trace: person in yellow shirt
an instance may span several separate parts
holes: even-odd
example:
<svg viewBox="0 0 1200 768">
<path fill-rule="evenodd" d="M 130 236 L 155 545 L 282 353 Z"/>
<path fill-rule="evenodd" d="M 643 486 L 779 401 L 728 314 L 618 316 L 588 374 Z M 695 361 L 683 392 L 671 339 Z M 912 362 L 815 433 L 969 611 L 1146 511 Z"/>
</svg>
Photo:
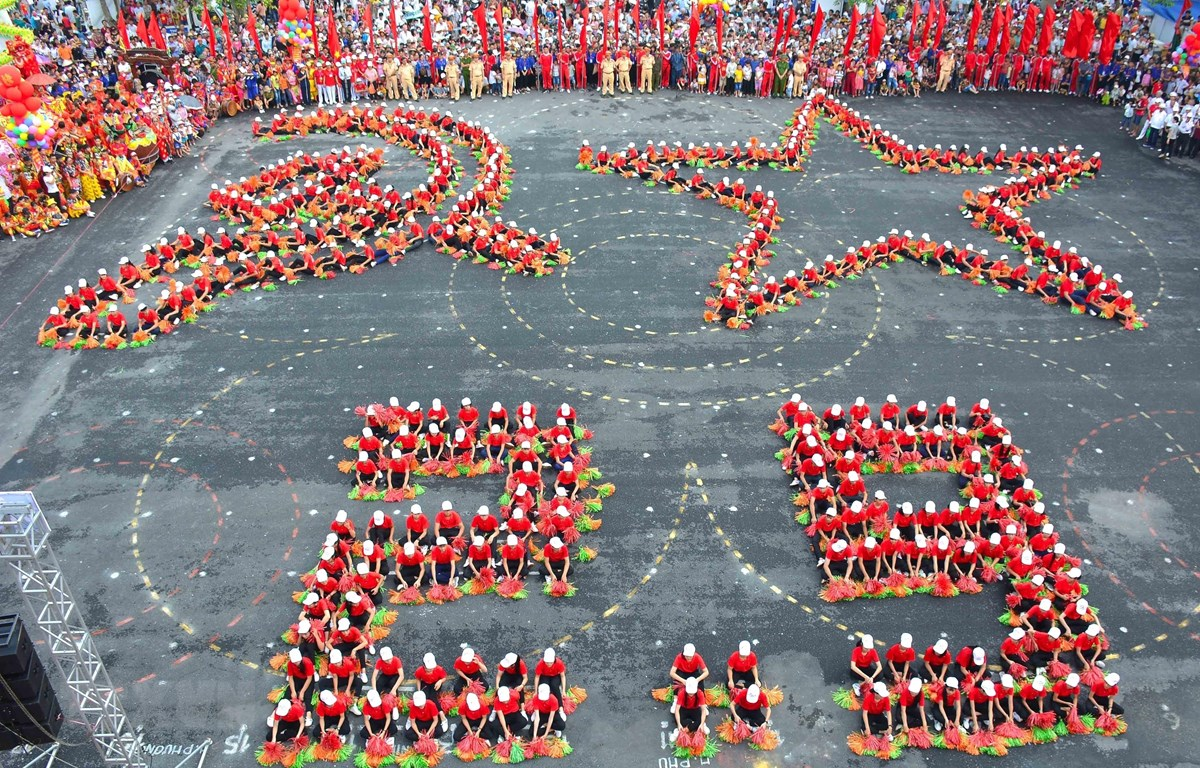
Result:
<svg viewBox="0 0 1200 768">
<path fill-rule="evenodd" d="M 655 56 L 647 50 L 641 57 L 639 61 L 639 93 L 652 93 L 654 89 L 653 84 L 653 72 L 655 64 Z"/>
<path fill-rule="evenodd" d="M 632 61 L 627 52 L 622 52 L 616 62 L 616 67 L 618 78 L 618 90 L 623 93 L 632 93 L 632 88 L 630 80 L 630 73 L 632 66 Z"/>
<path fill-rule="evenodd" d="M 386 95 L 388 99 L 399 99 L 399 77 L 400 63 L 398 57 L 392 57 L 385 62 L 383 70 Z"/>
<path fill-rule="evenodd" d="M 456 56 L 450 56 L 445 69 L 445 75 L 449 90 L 449 96 L 452 101 L 459 101 L 461 94 L 461 70 Z"/>
<path fill-rule="evenodd" d="M 473 56 L 469 65 L 470 89 L 470 99 L 473 101 L 481 97 L 486 86 L 486 82 L 483 62 L 481 58 L 477 56 Z"/>
<path fill-rule="evenodd" d="M 614 76 L 616 65 L 611 53 L 601 61 L 601 95 L 615 96 L 614 89 Z"/>
<path fill-rule="evenodd" d="M 398 68 L 398 77 L 400 85 L 401 98 L 409 100 L 417 100 L 417 95 L 414 83 L 415 73 L 415 67 L 411 61 L 403 61 Z"/>
<path fill-rule="evenodd" d="M 507 52 L 501 62 L 501 72 L 502 98 L 511 98 L 514 90 L 516 74 L 516 62 L 511 52 Z"/>
</svg>

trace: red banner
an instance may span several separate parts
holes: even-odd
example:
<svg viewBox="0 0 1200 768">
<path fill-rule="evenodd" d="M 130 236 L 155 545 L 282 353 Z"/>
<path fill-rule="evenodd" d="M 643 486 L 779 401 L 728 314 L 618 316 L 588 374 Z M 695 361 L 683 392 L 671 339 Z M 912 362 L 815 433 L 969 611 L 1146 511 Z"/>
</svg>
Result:
<svg viewBox="0 0 1200 768">
<path fill-rule="evenodd" d="M 999 44 L 998 47 L 998 55 L 1002 58 L 1008 54 L 1011 44 L 1011 27 L 1012 17 L 1014 12 L 1010 5 L 1006 5 L 1002 15 Z"/>
<path fill-rule="evenodd" d="M 308 8 L 308 18 L 311 30 L 312 30 L 312 43 L 314 54 L 318 51 L 318 42 L 319 34 L 316 26 L 315 11 L 315 0 L 310 0 Z"/>
<path fill-rule="evenodd" d="M 376 52 L 376 47 L 374 33 L 374 10 L 370 0 L 364 4 L 364 20 L 368 35 L 368 48 L 373 56 Z"/>
<path fill-rule="evenodd" d="M 422 42 L 424 48 L 428 53 L 433 51 L 431 7 L 429 0 L 427 0 L 423 9 L 423 19 Z"/>
<path fill-rule="evenodd" d="M 340 56 L 341 50 L 341 44 L 334 17 L 332 5 L 328 6 L 327 21 L 327 26 L 328 32 L 327 36 L 328 46 L 330 56 L 333 60 L 337 60 Z"/>
<path fill-rule="evenodd" d="M 1082 23 L 1079 37 L 1077 41 L 1077 53 L 1080 58 L 1089 58 L 1095 39 L 1096 30 L 1094 12 L 1088 9 L 1082 12 Z"/>
<path fill-rule="evenodd" d="M 1037 32 L 1037 23 L 1038 7 L 1035 3 L 1031 3 L 1027 8 L 1026 16 L 1017 50 L 1019 54 L 1027 55 Z"/>
<path fill-rule="evenodd" d="M 1053 27 L 1056 15 L 1053 7 L 1050 6 L 1045 9 L 1042 21 L 1042 25 L 1037 47 L 1037 56 L 1042 57 L 1046 56 L 1053 38 Z"/>
<path fill-rule="evenodd" d="M 869 37 L 867 56 L 869 60 L 873 60 L 877 58 L 880 52 L 884 35 L 886 28 L 886 24 L 882 14 L 877 5 L 874 10 Z"/>
<path fill-rule="evenodd" d="M 990 61 L 995 54 L 1001 26 L 1002 26 L 1004 15 L 1004 8 L 995 8 L 992 14 L 985 54 L 986 59 Z"/>
<path fill-rule="evenodd" d="M 787 16 L 787 19 L 785 24 L 782 44 L 785 49 L 787 48 L 792 31 L 795 25 L 796 19 L 795 5 L 794 4 L 790 6 Z"/>
<path fill-rule="evenodd" d="M 222 20 L 222 30 L 225 43 L 227 60 L 232 62 L 234 57 L 234 50 L 228 15 L 224 14 Z"/>
<path fill-rule="evenodd" d="M 860 19 L 860 15 L 857 4 L 852 5 L 852 12 L 848 30 L 843 49 L 843 58 L 849 57 L 852 48 Z"/>
<path fill-rule="evenodd" d="M 947 20 L 947 13 L 944 1 L 939 7 L 938 17 L 934 41 L 933 45 L 934 49 L 940 49 L 940 45 Z"/>
<path fill-rule="evenodd" d="M 1072 10 L 1061 54 L 1065 58 L 1078 58 L 1078 42 L 1083 26 L 1083 14 L 1077 10 Z"/>
<path fill-rule="evenodd" d="M 125 51 L 131 48 L 126 21 L 122 10 L 119 6 L 118 11 L 118 25 L 120 38 Z M 207 6 L 205 9 L 205 18 L 207 21 Z M 211 22 L 209 25 L 211 35 Z M 215 44 L 212 49 L 215 51 Z"/>
<path fill-rule="evenodd" d="M 156 47 L 162 50 L 166 50 L 167 46 L 159 24 L 156 12 L 152 10 L 149 29 L 149 34 L 152 41 Z"/>
<path fill-rule="evenodd" d="M 934 0 L 930 0 L 928 12 L 926 15 L 921 34 L 921 50 L 928 48 L 930 34 L 934 27 L 938 16 L 937 4 Z"/>
<path fill-rule="evenodd" d="M 395 13 L 395 5 L 394 0 L 389 0 L 389 29 L 393 43 L 393 50 L 397 52 L 399 51 L 397 23 Z"/>
<path fill-rule="evenodd" d="M 912 7 L 912 12 L 909 24 L 909 39 L 908 46 L 910 53 L 914 50 L 916 41 L 916 35 L 918 23 L 920 16 L 920 4 L 914 0 Z"/>
<path fill-rule="evenodd" d="M 978 31 L 982 21 L 982 10 L 979 1 L 977 0 L 974 4 L 968 30 L 967 43 L 967 51 L 974 51 L 977 46 L 977 41 Z"/>
<path fill-rule="evenodd" d="M 722 5 L 718 2 L 716 16 L 716 43 L 718 56 L 723 56 L 723 17 L 724 13 Z"/>
<path fill-rule="evenodd" d="M 263 53 L 259 36 L 257 32 L 255 15 L 252 9 L 248 11 L 247 20 L 247 28 L 257 53 L 261 57 Z"/>
<path fill-rule="evenodd" d="M 696 43 L 700 27 L 699 18 L 699 10 L 697 0 L 693 0 L 691 13 L 689 21 L 689 51 L 691 55 L 695 55 Z"/>
<path fill-rule="evenodd" d="M 473 14 L 480 36 L 481 53 L 486 58 L 489 51 L 487 32 L 486 10 L 482 2 L 473 9 Z"/>
<path fill-rule="evenodd" d="M 136 32 L 139 39 L 144 47 L 152 47 L 151 41 L 148 32 L 144 15 L 139 15 L 136 27 Z"/>
<path fill-rule="evenodd" d="M 201 21 L 206 30 L 208 39 L 209 49 L 209 56 L 215 55 L 216 45 L 216 36 L 207 5 L 205 5 L 202 10 Z M 127 43 L 125 36 L 124 24 L 122 16 L 119 22 L 121 29 L 123 40 Z"/>
<path fill-rule="evenodd" d="M 824 22 L 824 11 L 822 6 L 818 5 L 817 11 L 814 20 L 810 38 L 810 42 L 808 50 L 808 58 L 811 59 L 814 52 L 817 41 Z"/>
<path fill-rule="evenodd" d="M 656 14 L 655 21 L 657 28 L 659 40 L 659 52 L 665 51 L 665 0 L 661 0 Z"/>
<path fill-rule="evenodd" d="M 1109 12 L 1106 18 L 1098 56 L 1100 63 L 1106 65 L 1112 62 L 1116 41 L 1120 34 L 1122 22 L 1122 17 L 1114 12 Z"/>
<path fill-rule="evenodd" d="M 503 3 L 498 3 L 495 10 L 495 19 L 498 27 L 499 47 L 500 58 L 504 58 L 506 52 L 505 41 L 505 34 L 503 14 Z"/>
</svg>

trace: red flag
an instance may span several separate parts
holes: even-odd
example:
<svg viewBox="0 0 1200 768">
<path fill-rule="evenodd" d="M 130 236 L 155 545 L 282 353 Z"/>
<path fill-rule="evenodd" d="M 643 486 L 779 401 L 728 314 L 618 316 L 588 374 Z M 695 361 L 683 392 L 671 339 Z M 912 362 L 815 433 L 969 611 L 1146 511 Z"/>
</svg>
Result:
<svg viewBox="0 0 1200 768">
<path fill-rule="evenodd" d="M 563 45 L 563 33 L 562 14 L 556 14 L 556 28 L 557 50 L 561 52 L 564 50 Z M 583 43 L 581 40 L 581 48 L 583 47 Z"/>
<path fill-rule="evenodd" d="M 480 34 L 481 50 L 483 56 L 486 57 L 489 51 L 487 35 L 486 13 L 484 5 L 482 2 L 473 9 L 473 15 Z"/>
<path fill-rule="evenodd" d="M 1061 53 L 1064 58 L 1078 58 L 1078 41 L 1083 25 L 1083 14 L 1077 10 L 1073 10 L 1068 23 L 1068 27 Z"/>
<path fill-rule="evenodd" d="M 665 0 L 661 0 L 655 18 L 655 22 L 657 27 L 659 40 L 659 48 L 660 52 L 665 50 Z"/>
<path fill-rule="evenodd" d="M 247 29 L 249 32 L 257 54 L 261 57 L 263 54 L 260 39 L 257 32 L 255 15 L 252 9 L 250 9 L 247 16 Z"/>
<path fill-rule="evenodd" d="M 583 22 L 580 29 L 580 39 L 579 46 L 580 50 L 586 53 L 588 46 L 588 15 L 586 11 L 583 14 Z M 559 14 L 559 23 L 561 27 L 561 14 Z M 560 51 L 562 50 L 561 37 L 560 35 Z"/>
<path fill-rule="evenodd" d="M 818 5 L 817 11 L 814 19 L 810 38 L 810 42 L 808 52 L 808 58 L 811 59 L 824 21 L 824 11 L 822 6 Z"/>
<path fill-rule="evenodd" d="M 998 55 L 1002 58 L 1008 54 L 1011 43 L 1011 24 L 1013 13 L 1012 5 L 1006 5 L 1002 14 L 1000 36 L 998 50 Z"/>
<path fill-rule="evenodd" d="M 609 24 L 610 12 L 607 0 L 605 0 L 601 10 L 602 30 L 602 44 L 599 58 L 602 60 L 606 59 L 608 54 L 609 34 Z"/>
<path fill-rule="evenodd" d="M 215 30 L 212 23 L 207 4 L 203 6 L 201 21 L 207 32 L 209 47 L 208 55 L 211 56 L 215 55 L 216 47 L 216 39 Z M 123 17 L 120 22 L 123 39 L 127 44 L 127 38 L 124 37 L 125 34 Z"/>
<path fill-rule="evenodd" d="M 933 44 L 934 50 L 939 49 L 947 19 L 947 12 L 944 2 L 939 5 L 938 19 Z"/>
<path fill-rule="evenodd" d="M 1053 28 L 1056 15 L 1053 6 L 1047 6 L 1044 12 L 1041 29 L 1037 46 L 1037 56 L 1044 58 L 1047 54 L 1054 35 Z"/>
<path fill-rule="evenodd" d="M 376 52 L 376 47 L 374 35 L 374 9 L 370 0 L 366 1 L 364 11 L 365 19 L 364 17 L 365 24 L 368 34 L 368 47 L 373 56 Z"/>
<path fill-rule="evenodd" d="M 152 47 L 151 41 L 148 32 L 144 15 L 139 15 L 136 27 L 136 32 L 139 39 L 144 47 Z"/>
<path fill-rule="evenodd" d="M 398 31 L 395 13 L 395 5 L 394 0 L 389 0 L 389 29 L 393 42 L 393 49 L 398 51 Z"/>
<path fill-rule="evenodd" d="M 790 36 L 795 24 L 796 19 L 795 4 L 793 3 L 789 8 L 785 25 L 782 44 L 785 49 L 786 49 L 790 40 Z"/>
<path fill-rule="evenodd" d="M 877 58 L 880 52 L 886 27 L 886 23 L 878 6 L 875 6 L 869 35 L 867 56 L 869 60 L 873 60 Z"/>
<path fill-rule="evenodd" d="M 614 0 L 613 7 L 613 37 L 615 45 L 619 50 L 621 46 L 620 37 L 620 28 L 619 23 L 622 0 Z"/>
<path fill-rule="evenodd" d="M 502 59 L 505 55 L 505 40 L 503 16 L 503 3 L 498 3 L 495 10 L 495 19 L 498 27 L 499 47 L 499 52 Z"/>
<path fill-rule="evenodd" d="M 997 44 L 999 37 L 999 33 L 1004 14 L 1004 8 L 995 8 L 992 14 L 985 54 L 987 60 L 991 60 L 995 53 Z"/>
<path fill-rule="evenodd" d="M 119 6 L 118 11 L 118 24 L 120 38 L 125 51 L 131 48 L 126 21 L 122 10 Z M 204 13 L 207 20 L 207 6 Z M 210 25 L 210 35 L 211 33 L 211 23 Z"/>
<path fill-rule="evenodd" d="M 784 16 L 784 7 L 779 7 L 777 22 L 771 56 L 773 58 L 777 55 L 783 32 Z"/>
<path fill-rule="evenodd" d="M 1018 53 L 1022 55 L 1027 55 L 1037 32 L 1037 23 L 1038 7 L 1035 3 L 1031 3 L 1027 8 L 1026 15 L 1018 47 Z"/>
<path fill-rule="evenodd" d="M 163 50 L 167 50 L 167 47 L 158 21 L 156 12 L 152 10 L 149 31 L 149 35 L 156 48 Z"/>
<path fill-rule="evenodd" d="M 699 17 L 699 10 L 697 1 L 693 0 L 691 14 L 689 21 L 689 46 L 690 54 L 695 54 L 696 44 L 700 26 Z"/>
<path fill-rule="evenodd" d="M 1080 33 L 1077 43 L 1077 53 L 1080 58 L 1086 58 L 1090 56 L 1094 41 L 1096 32 L 1094 12 L 1089 9 L 1082 12 L 1082 21 Z"/>
<path fill-rule="evenodd" d="M 423 10 L 423 19 L 422 42 L 424 49 L 428 52 L 433 52 L 433 47 L 432 25 L 431 16 L 431 6 L 429 0 L 426 0 Z"/>
<path fill-rule="evenodd" d="M 716 5 L 715 30 L 716 46 L 716 52 L 718 56 L 723 56 L 723 9 L 719 1 Z"/>
<path fill-rule="evenodd" d="M 937 5 L 934 0 L 930 0 L 929 5 L 929 9 L 922 27 L 921 38 L 921 48 L 926 49 L 929 43 L 930 31 L 934 28 L 938 15 Z"/>
<path fill-rule="evenodd" d="M 974 4 L 968 30 L 967 43 L 967 50 L 971 51 L 976 50 L 978 30 L 981 24 L 982 18 L 982 9 L 978 0 Z"/>
<path fill-rule="evenodd" d="M 857 4 L 853 4 L 851 17 L 848 30 L 845 41 L 843 52 L 843 58 L 849 57 L 854 41 L 860 19 L 860 16 Z"/>
<path fill-rule="evenodd" d="M 228 14 L 227 13 L 222 16 L 222 29 L 225 45 L 227 61 L 233 62 L 234 52 L 233 42 L 230 28 Z"/>
<path fill-rule="evenodd" d="M 535 47 L 535 51 L 540 52 L 539 16 L 537 4 L 535 3 L 533 11 L 532 20 L 533 35 Z"/>
<path fill-rule="evenodd" d="M 640 32 L 640 2 L 635 2 L 633 6 L 632 17 L 635 33 Z M 718 3 L 718 9 L 722 8 Z"/>
<path fill-rule="evenodd" d="M 912 52 L 915 47 L 917 27 L 920 16 L 920 3 L 914 0 L 912 7 L 912 14 L 910 19 L 909 42 L 909 51 Z"/>
<path fill-rule="evenodd" d="M 1115 12 L 1109 12 L 1106 18 L 1098 56 L 1100 63 L 1106 65 L 1110 63 L 1113 57 L 1116 40 L 1119 36 L 1123 18 Z"/>
<path fill-rule="evenodd" d="M 333 8 L 331 4 L 328 8 L 327 18 L 328 36 L 328 46 L 330 57 L 335 60 L 340 57 L 341 49 L 341 42 L 338 33 L 333 13 Z"/>
</svg>

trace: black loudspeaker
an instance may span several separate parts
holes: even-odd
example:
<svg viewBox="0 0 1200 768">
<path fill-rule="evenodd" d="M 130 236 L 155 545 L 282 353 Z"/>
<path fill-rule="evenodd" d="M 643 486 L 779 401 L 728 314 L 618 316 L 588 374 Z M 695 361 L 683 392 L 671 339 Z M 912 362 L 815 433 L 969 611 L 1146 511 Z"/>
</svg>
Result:
<svg viewBox="0 0 1200 768">
<path fill-rule="evenodd" d="M 10 749 L 21 744 L 43 744 L 53 741 L 61 728 L 63 718 L 61 709 L 44 668 L 34 650 L 32 642 L 19 616 L 13 614 L 0 617 L 0 750 Z"/>
</svg>

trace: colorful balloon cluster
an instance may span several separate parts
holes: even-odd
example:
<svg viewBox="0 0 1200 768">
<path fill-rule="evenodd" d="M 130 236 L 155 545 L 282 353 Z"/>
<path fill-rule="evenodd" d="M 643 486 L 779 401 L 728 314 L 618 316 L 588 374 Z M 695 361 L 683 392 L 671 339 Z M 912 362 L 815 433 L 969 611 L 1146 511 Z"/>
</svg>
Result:
<svg viewBox="0 0 1200 768">
<path fill-rule="evenodd" d="M 308 18 L 307 12 L 301 0 L 279 0 L 279 21 L 277 27 L 277 40 L 291 46 L 307 46 L 313 43 L 313 30 Z"/>
<path fill-rule="evenodd" d="M 1184 38 L 1181 45 L 1182 49 L 1182 54 L 1186 59 L 1186 63 L 1190 66 L 1200 66 L 1200 22 L 1197 22 L 1191 29 L 1191 30 Z"/>
<path fill-rule="evenodd" d="M 52 147 L 55 130 L 53 122 L 46 116 L 41 113 L 43 103 L 32 85 L 24 79 L 20 70 L 15 66 L 8 64 L 0 67 L 0 96 L 6 100 L 0 108 L 5 134 L 20 147 L 32 146 L 42 150 Z"/>
</svg>

